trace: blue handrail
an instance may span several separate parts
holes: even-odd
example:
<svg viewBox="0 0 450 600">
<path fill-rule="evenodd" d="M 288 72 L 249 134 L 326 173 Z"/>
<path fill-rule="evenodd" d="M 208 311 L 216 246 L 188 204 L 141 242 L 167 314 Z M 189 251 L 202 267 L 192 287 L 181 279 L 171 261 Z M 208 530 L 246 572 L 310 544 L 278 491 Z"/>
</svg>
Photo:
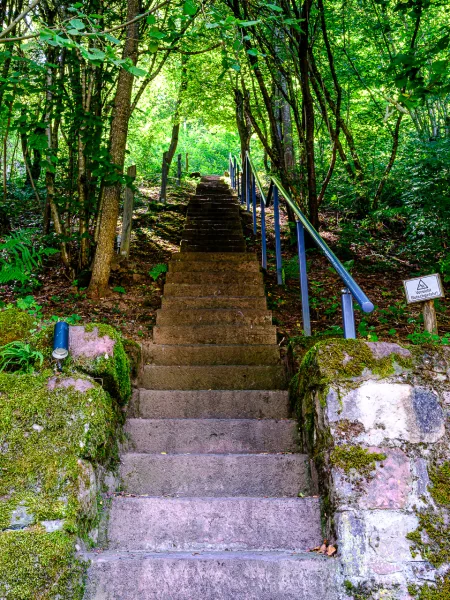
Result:
<svg viewBox="0 0 450 600">
<path fill-rule="evenodd" d="M 313 241 L 322 252 L 340 277 L 345 286 L 341 295 L 344 332 L 345 338 L 355 338 L 356 334 L 353 304 L 353 298 L 365 313 L 370 313 L 375 309 L 373 304 L 313 226 L 283 186 L 278 177 L 270 175 L 270 183 L 273 193 L 277 280 L 279 284 L 283 284 L 279 208 L 279 194 L 294 211 L 297 219 L 297 234 L 303 325 L 305 335 L 311 335 L 306 255 L 304 232 L 307 231 Z M 246 179 L 241 181 L 239 177 L 239 169 L 235 170 L 238 164 L 243 174 L 242 166 L 235 156 L 233 161 L 230 153 L 230 178 L 233 189 L 245 189 L 245 197 L 247 201 L 247 211 L 252 207 L 254 232 L 256 233 L 257 222 L 256 215 L 256 188 L 259 189 L 261 216 L 262 268 L 267 269 L 267 257 L 265 211 L 268 202 L 259 177 L 251 156 L 248 152 L 245 157 L 246 167 Z"/>
</svg>

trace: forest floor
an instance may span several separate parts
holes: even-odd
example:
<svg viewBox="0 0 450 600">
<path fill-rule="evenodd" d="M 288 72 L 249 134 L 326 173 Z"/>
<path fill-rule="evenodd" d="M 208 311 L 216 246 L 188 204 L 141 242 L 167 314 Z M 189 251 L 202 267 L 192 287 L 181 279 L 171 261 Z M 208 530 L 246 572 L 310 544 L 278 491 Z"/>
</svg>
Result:
<svg viewBox="0 0 450 600">
<path fill-rule="evenodd" d="M 51 257 L 39 277 L 39 287 L 32 293 L 45 318 L 66 317 L 72 323 L 94 321 L 108 323 L 120 329 L 125 337 L 137 340 L 150 339 L 156 318 L 156 310 L 160 307 L 167 263 L 172 253 L 178 251 L 189 199 L 195 192 L 195 184 L 189 181 L 180 188 L 170 188 L 166 204 L 158 203 L 158 187 L 141 185 L 136 201 L 130 259 L 114 261 L 111 281 L 112 295 L 96 302 L 87 298 L 83 278 L 71 282 L 60 265 L 57 257 Z M 420 305 L 406 305 L 402 281 L 407 278 L 426 274 L 419 264 L 402 252 L 402 226 L 366 221 L 360 229 L 353 227 L 349 233 L 345 216 L 335 212 L 321 213 L 321 234 L 345 265 L 376 307 L 372 314 L 364 315 L 360 310 L 356 312 L 358 337 L 374 340 L 411 342 L 411 334 L 420 342 L 426 341 L 420 334 L 423 328 Z M 264 274 L 268 299 L 268 307 L 273 311 L 274 323 L 278 326 L 280 346 L 291 345 L 299 355 L 317 338 L 342 336 L 340 298 L 342 283 L 325 258 L 315 249 L 308 250 L 308 273 L 313 339 L 303 338 L 296 246 L 290 244 L 287 217 L 282 215 L 282 239 L 285 285 L 276 284 L 273 214 L 269 207 L 267 214 L 268 250 L 268 271 Z M 251 216 L 243 211 L 242 217 L 248 249 L 260 255 L 260 236 L 253 236 Z M 450 331 L 450 310 L 443 301 L 436 300 L 436 306 L 441 336 Z M 4 303 L 15 302 L 21 291 L 4 285 L 0 290 L 0 298 Z"/>
</svg>

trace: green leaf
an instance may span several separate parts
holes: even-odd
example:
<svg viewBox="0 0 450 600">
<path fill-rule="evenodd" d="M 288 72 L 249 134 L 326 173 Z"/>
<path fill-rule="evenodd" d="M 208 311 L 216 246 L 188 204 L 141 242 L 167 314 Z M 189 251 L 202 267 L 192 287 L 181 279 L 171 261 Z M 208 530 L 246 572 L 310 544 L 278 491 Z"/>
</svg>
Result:
<svg viewBox="0 0 450 600">
<path fill-rule="evenodd" d="M 121 294 L 126 294 L 126 289 L 121 286 L 115 286 L 113 289 L 113 291 Z"/>
<path fill-rule="evenodd" d="M 150 37 L 157 39 L 163 39 L 167 37 L 167 34 L 155 28 L 153 28 L 149 33 Z"/>
<path fill-rule="evenodd" d="M 277 5 L 268 3 L 269 4 L 266 4 L 267 7 L 272 9 L 273 11 L 278 12 L 283 12 L 283 9 Z"/>
<path fill-rule="evenodd" d="M 120 40 L 113 36 L 109 34 L 104 34 L 104 37 L 109 41 L 114 44 L 119 44 L 121 43 Z"/>
<path fill-rule="evenodd" d="M 156 23 L 156 19 L 154 15 L 148 15 L 146 19 L 147 23 L 152 25 Z"/>
<path fill-rule="evenodd" d="M 238 21 L 239 26 L 244 27 L 254 26 L 260 22 L 259 20 L 255 21 Z"/>
<path fill-rule="evenodd" d="M 258 51 L 255 49 L 249 49 L 248 51 L 247 49 L 247 54 L 251 55 L 252 56 L 258 56 Z"/>
<path fill-rule="evenodd" d="M 183 14 L 191 16 L 195 15 L 197 11 L 197 7 L 196 6 L 192 0 L 186 0 L 186 1 L 183 6 Z"/>
<path fill-rule="evenodd" d="M 127 66 L 129 67 L 124 67 L 127 71 L 135 76 L 140 77 L 144 76 L 148 73 L 146 71 L 135 66 Z"/>
<path fill-rule="evenodd" d="M 82 31 L 81 30 L 85 29 L 85 24 L 79 19 L 71 19 L 70 22 L 71 27 L 76 28 L 74 29 Z"/>
</svg>

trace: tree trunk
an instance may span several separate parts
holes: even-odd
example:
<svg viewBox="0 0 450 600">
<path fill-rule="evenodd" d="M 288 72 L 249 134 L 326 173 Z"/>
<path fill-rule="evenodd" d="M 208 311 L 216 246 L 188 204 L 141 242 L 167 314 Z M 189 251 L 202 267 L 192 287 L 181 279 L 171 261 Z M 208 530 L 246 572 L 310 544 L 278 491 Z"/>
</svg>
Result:
<svg viewBox="0 0 450 600">
<path fill-rule="evenodd" d="M 319 228 L 319 221 L 316 182 L 314 140 L 314 107 L 310 87 L 308 62 L 309 30 L 309 24 L 311 5 L 311 0 L 305 0 L 302 9 L 302 16 L 303 20 L 302 29 L 299 35 L 299 63 L 301 75 L 301 85 L 303 101 L 303 109 L 305 129 L 305 147 L 307 174 L 309 218 L 313 226 L 317 229 Z"/>
<path fill-rule="evenodd" d="M 88 291 L 89 297 L 101 297 L 109 293 L 108 284 L 114 250 L 114 242 L 118 219 L 121 188 L 121 182 L 105 186 L 103 193 L 101 220 L 99 228 L 98 243 L 95 255 L 91 280 Z M 110 149 L 111 159 L 118 172 L 122 175 L 124 164 L 129 121 L 131 110 L 131 99 L 134 76 L 123 68 L 119 75 L 114 102 L 114 110 L 110 133 Z M 139 22 L 132 22 L 127 27 L 127 36 L 123 54 L 123 58 L 129 58 L 135 66 L 137 61 L 139 34 Z M 139 9 L 139 0 L 128 0 L 127 17 L 127 22 L 131 21 L 137 16 Z"/>
<path fill-rule="evenodd" d="M 246 171 L 246 159 L 245 161 L 246 153 L 250 150 L 251 128 L 251 124 L 245 110 L 244 96 L 242 92 L 239 88 L 235 88 L 234 91 L 236 120 L 240 141 L 242 168 L 242 181 L 244 182 L 241 189 L 242 198 L 242 202 L 246 204 L 246 188 L 245 183 L 247 174 Z"/>
<path fill-rule="evenodd" d="M 187 88 L 188 81 L 187 76 L 187 57 L 183 55 L 182 59 L 181 80 L 177 101 L 174 114 L 171 139 L 168 151 L 163 153 L 162 172 L 162 182 L 160 196 L 160 201 L 165 203 L 168 178 L 170 170 L 170 167 L 178 145 L 180 125 L 180 112 L 183 96 Z"/>
</svg>

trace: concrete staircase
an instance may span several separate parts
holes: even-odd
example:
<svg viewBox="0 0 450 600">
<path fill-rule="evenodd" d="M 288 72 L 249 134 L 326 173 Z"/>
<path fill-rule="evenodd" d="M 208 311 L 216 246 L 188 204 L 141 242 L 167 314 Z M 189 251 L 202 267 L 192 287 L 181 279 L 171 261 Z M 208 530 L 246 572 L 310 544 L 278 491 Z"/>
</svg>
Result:
<svg viewBox="0 0 450 600">
<path fill-rule="evenodd" d="M 223 599 L 262 600 L 334 600 L 334 560 L 304 553 L 321 542 L 319 498 L 311 496 L 308 458 L 298 452 L 296 423 L 289 418 L 286 383 L 270 313 L 266 306 L 262 276 L 255 256 L 246 252 L 237 202 L 219 178 L 206 178 L 198 185 L 196 197 L 190 202 L 181 252 L 172 257 L 152 343 L 145 348 L 145 362 L 126 425 L 129 440 L 120 461 L 124 493 L 112 501 L 108 531 L 108 549 L 92 557 L 86 596 L 87 600 L 219 600 Z"/>
</svg>

